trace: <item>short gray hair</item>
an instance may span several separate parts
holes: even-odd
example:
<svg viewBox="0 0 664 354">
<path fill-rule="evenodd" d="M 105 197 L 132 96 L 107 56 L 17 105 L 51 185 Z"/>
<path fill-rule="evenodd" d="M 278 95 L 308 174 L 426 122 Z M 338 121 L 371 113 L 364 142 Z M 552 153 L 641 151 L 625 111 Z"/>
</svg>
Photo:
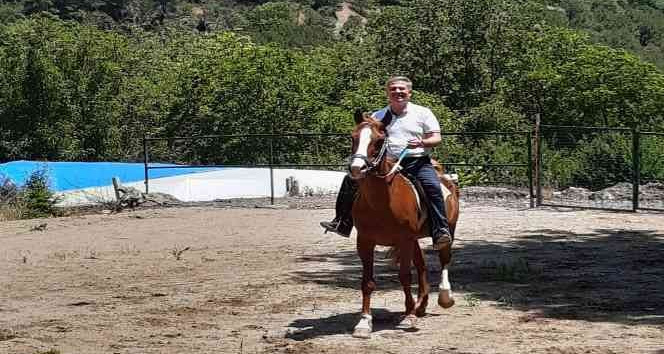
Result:
<svg viewBox="0 0 664 354">
<path fill-rule="evenodd" d="M 386 85 L 384 86 L 388 87 L 392 84 L 396 82 L 402 82 L 406 83 L 408 89 L 412 91 L 412 82 L 408 77 L 404 76 L 392 76 L 386 81 Z"/>
</svg>

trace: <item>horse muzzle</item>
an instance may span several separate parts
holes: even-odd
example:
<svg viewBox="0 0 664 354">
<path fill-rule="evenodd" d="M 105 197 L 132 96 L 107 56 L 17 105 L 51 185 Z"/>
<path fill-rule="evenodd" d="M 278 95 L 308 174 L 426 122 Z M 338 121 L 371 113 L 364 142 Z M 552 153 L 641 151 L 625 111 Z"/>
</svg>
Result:
<svg viewBox="0 0 664 354">
<path fill-rule="evenodd" d="M 365 167 L 365 168 L 355 170 L 351 168 L 348 174 L 349 176 L 352 180 L 359 180 L 364 178 L 367 176 L 368 168 Z"/>
<path fill-rule="evenodd" d="M 365 156 L 357 156 L 352 158 L 351 162 L 349 166 L 349 174 L 350 178 L 354 180 L 358 180 L 366 177 L 368 170 L 369 172 L 369 167 Z"/>
</svg>

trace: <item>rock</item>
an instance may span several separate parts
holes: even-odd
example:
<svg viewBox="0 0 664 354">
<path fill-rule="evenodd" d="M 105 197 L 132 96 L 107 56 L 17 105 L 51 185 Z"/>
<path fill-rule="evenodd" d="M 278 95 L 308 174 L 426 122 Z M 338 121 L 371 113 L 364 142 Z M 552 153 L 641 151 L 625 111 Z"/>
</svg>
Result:
<svg viewBox="0 0 664 354">
<path fill-rule="evenodd" d="M 528 197 L 528 193 L 524 190 L 507 188 L 501 187 L 488 187 L 473 186 L 469 187 L 461 188 L 462 198 L 468 196 L 479 198 L 487 198 L 494 199 L 498 198 L 505 199 L 520 199 Z"/>
<path fill-rule="evenodd" d="M 182 204 L 182 202 L 173 196 L 165 193 L 161 193 L 157 192 L 153 193 L 144 193 L 134 187 L 120 186 L 117 189 L 119 195 L 118 206 L 118 210 L 127 207 L 134 208 L 140 205 L 147 206 L 169 206 Z"/>
<path fill-rule="evenodd" d="M 31 231 L 45 231 L 48 225 L 46 222 L 45 222 L 38 225 L 34 226 L 29 230 Z"/>
<path fill-rule="evenodd" d="M 592 193 L 591 191 L 585 188 L 577 187 L 570 187 L 560 192 L 561 196 L 565 198 L 578 199 L 589 199 Z"/>
<path fill-rule="evenodd" d="M 600 191 L 594 192 L 588 197 L 592 200 L 610 201 L 619 200 L 628 200 L 632 198 L 632 183 L 622 182 L 612 186 L 604 189 Z"/>
<path fill-rule="evenodd" d="M 129 207 L 133 208 L 146 201 L 142 192 L 133 187 L 121 186 L 117 188 L 120 196 L 118 203 L 120 207 Z"/>
<path fill-rule="evenodd" d="M 664 200 L 664 184 L 660 183 L 655 183 L 651 182 L 644 185 L 639 188 L 640 199 L 646 201 L 660 201 Z"/>
<path fill-rule="evenodd" d="M 165 193 L 154 192 L 154 193 L 143 194 L 146 204 L 152 203 L 160 206 L 175 205 L 179 205 L 183 203 L 173 196 Z"/>
<path fill-rule="evenodd" d="M 289 332 L 286 330 L 271 330 L 265 332 L 262 337 L 267 343 L 271 343 L 278 342 L 286 338 Z"/>
</svg>

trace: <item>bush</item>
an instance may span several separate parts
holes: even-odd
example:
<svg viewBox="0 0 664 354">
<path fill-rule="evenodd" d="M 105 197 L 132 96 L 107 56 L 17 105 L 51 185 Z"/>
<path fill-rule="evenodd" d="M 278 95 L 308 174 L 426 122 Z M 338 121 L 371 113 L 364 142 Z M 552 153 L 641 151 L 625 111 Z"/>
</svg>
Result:
<svg viewBox="0 0 664 354">
<path fill-rule="evenodd" d="M 26 184 L 23 188 L 18 188 L 12 181 L 7 178 L 0 178 L 0 221 L 45 217 L 56 215 L 56 211 L 55 205 L 59 200 L 49 188 L 47 174 L 45 170 L 38 170 L 31 174 Z"/>
<path fill-rule="evenodd" d="M 26 217 L 29 218 L 46 217 L 54 215 L 55 211 L 54 207 L 58 200 L 48 186 L 48 179 L 46 171 L 44 169 L 35 171 L 31 174 L 22 191 L 22 199 L 27 209 Z"/>
</svg>

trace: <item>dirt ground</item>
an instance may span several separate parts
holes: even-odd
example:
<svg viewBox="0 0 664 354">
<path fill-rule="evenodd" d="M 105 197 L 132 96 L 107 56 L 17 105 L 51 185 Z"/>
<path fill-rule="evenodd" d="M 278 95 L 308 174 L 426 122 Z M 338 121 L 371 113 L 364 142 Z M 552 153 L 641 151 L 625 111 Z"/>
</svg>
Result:
<svg viewBox="0 0 664 354">
<path fill-rule="evenodd" d="M 369 341 L 350 337 L 362 302 L 359 287 L 361 273 L 354 240 L 322 233 L 317 222 L 333 215 L 332 209 L 193 207 L 142 210 L 51 219 L 0 223 L 0 353 L 24 354 L 49 353 L 230 353 L 548 353 L 553 354 L 664 353 L 664 214 L 639 214 L 488 206 L 475 203 L 462 206 L 450 276 L 457 304 L 446 311 L 435 304 L 440 267 L 431 252 L 428 239 L 421 242 L 426 245 L 433 293 L 427 315 L 418 322 L 419 331 L 407 332 L 394 328 L 404 304 L 397 273 L 381 256 L 386 250 L 378 250 L 377 276 L 378 290 L 373 296 L 374 334 Z"/>
</svg>

